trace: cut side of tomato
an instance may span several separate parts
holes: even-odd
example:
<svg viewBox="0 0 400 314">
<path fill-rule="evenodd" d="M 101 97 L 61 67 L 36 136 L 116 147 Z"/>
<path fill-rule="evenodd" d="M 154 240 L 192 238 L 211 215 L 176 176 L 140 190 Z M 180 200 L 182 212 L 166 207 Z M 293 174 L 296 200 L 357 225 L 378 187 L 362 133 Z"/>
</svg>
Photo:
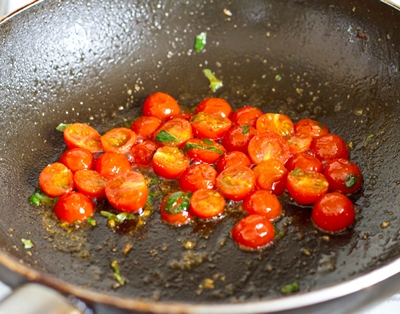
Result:
<svg viewBox="0 0 400 314">
<path fill-rule="evenodd" d="M 41 190 L 50 197 L 55 198 L 63 195 L 67 193 L 72 191 L 74 188 L 73 174 L 71 170 L 67 168 L 64 164 L 56 162 L 48 165 L 42 171 L 39 176 L 39 185 Z"/>
<path fill-rule="evenodd" d="M 187 192 L 193 192 L 200 189 L 213 189 L 215 186 L 215 182 L 217 174 L 216 170 L 208 164 L 196 164 L 198 165 L 193 165 L 187 168 L 182 174 L 179 179 L 179 184 L 182 191 Z"/>
<path fill-rule="evenodd" d="M 132 170 L 131 164 L 129 160 L 125 155 L 118 153 L 110 152 L 106 152 L 99 157 L 96 161 L 95 170 L 100 174 L 106 178 L 111 179 L 120 174 Z"/>
<path fill-rule="evenodd" d="M 149 96 L 144 102 L 142 110 L 144 116 L 152 116 L 164 121 L 170 117 L 179 114 L 181 110 L 179 105 L 173 97 L 166 93 L 161 92 L 157 92 Z"/>
<path fill-rule="evenodd" d="M 226 151 L 224 147 L 220 144 L 213 140 L 209 139 L 202 139 L 194 138 L 187 141 L 183 146 L 183 151 L 195 162 L 201 162 L 209 164 L 215 163 Z"/>
<path fill-rule="evenodd" d="M 285 166 L 289 172 L 294 170 L 297 168 L 301 169 L 308 172 L 317 172 L 322 173 L 323 166 L 320 160 L 313 156 L 307 153 L 298 153 L 290 158 L 285 165 Z"/>
<path fill-rule="evenodd" d="M 86 124 L 78 123 L 74 123 L 69 125 L 64 129 L 63 133 L 65 142 L 68 148 L 78 148 L 78 147 L 86 149 L 93 154 L 100 153 L 103 149 L 101 142 L 101 137 L 97 130 L 90 126 Z"/>
<path fill-rule="evenodd" d="M 252 106 L 246 106 L 241 108 L 240 108 L 234 112 L 232 114 L 230 118 L 233 123 L 240 126 L 247 125 L 255 128 L 257 119 L 263 114 L 263 112 L 257 108 Z"/>
<path fill-rule="evenodd" d="M 159 146 L 153 141 L 151 140 L 146 140 L 142 142 L 135 145 L 131 148 L 132 163 L 137 165 L 146 166 L 150 165 L 151 163 L 152 158 Z"/>
<path fill-rule="evenodd" d="M 54 213 L 59 220 L 66 222 L 70 224 L 75 223 L 81 223 L 85 221 L 89 218 L 93 216 L 95 210 L 95 206 L 92 200 L 83 194 L 78 192 L 72 191 L 60 197 L 60 198 L 55 205 L 54 209 Z"/>
<path fill-rule="evenodd" d="M 92 169 L 94 168 L 95 161 L 93 155 L 87 150 L 83 148 L 73 148 L 65 151 L 60 157 L 59 162 L 66 166 L 74 173 L 79 170 Z"/>
<path fill-rule="evenodd" d="M 343 194 L 350 194 L 355 192 L 361 187 L 362 183 L 362 175 L 360 170 L 356 164 L 345 159 L 335 159 L 327 164 L 323 172 L 326 178 L 329 183 L 329 191 L 334 192 L 339 192 Z"/>
<path fill-rule="evenodd" d="M 228 118 L 224 118 L 217 115 L 213 115 L 202 112 L 200 112 L 192 118 L 191 123 L 193 130 L 194 135 L 198 138 L 206 138 L 215 140 L 222 138 L 231 127 L 232 123 Z"/>
<path fill-rule="evenodd" d="M 226 153 L 222 156 L 218 160 L 216 167 L 217 172 L 219 173 L 231 166 L 242 166 L 249 167 L 250 169 L 251 164 L 250 160 L 246 154 L 242 152 L 238 151 L 231 151 Z"/>
<path fill-rule="evenodd" d="M 308 151 L 311 145 L 312 140 L 311 136 L 299 133 L 300 134 L 293 134 L 286 138 L 287 142 L 289 146 L 290 152 L 292 155 Z"/>
<path fill-rule="evenodd" d="M 179 118 L 173 118 L 164 123 L 154 134 L 154 141 L 160 145 L 171 146 L 179 146 L 183 143 L 192 138 L 193 138 L 193 134 L 191 125 L 187 120 Z"/>
<path fill-rule="evenodd" d="M 338 159 L 340 158 L 345 159 L 349 159 L 349 154 L 346 143 L 340 136 L 333 134 L 329 134 L 321 136 L 314 138 L 311 144 L 310 149 L 314 156 L 320 160 L 324 164 L 334 159 Z"/>
<path fill-rule="evenodd" d="M 126 128 L 114 128 L 107 132 L 101 137 L 101 141 L 103 148 L 105 152 L 111 152 L 123 154 L 129 154 L 131 147 L 135 144 L 137 140 L 137 134 L 130 129 Z"/>
<path fill-rule="evenodd" d="M 162 201 L 160 209 L 161 213 L 161 218 L 166 222 L 170 224 L 177 225 L 181 225 L 189 223 L 192 221 L 193 217 L 189 212 L 190 200 L 191 195 L 187 193 L 183 193 L 182 191 L 176 191 L 178 192 L 173 192 L 164 197 L 163 201 Z"/>
<path fill-rule="evenodd" d="M 131 130 L 135 132 L 136 133 L 138 137 L 138 141 L 140 142 L 147 139 L 152 139 L 153 137 L 154 132 L 161 126 L 162 122 L 159 118 L 151 116 L 143 116 L 135 120 L 131 126 Z"/>
<path fill-rule="evenodd" d="M 202 112 L 213 115 L 217 115 L 222 117 L 225 118 L 229 118 L 232 112 L 232 109 L 230 105 L 225 99 L 219 98 L 207 98 L 200 102 L 195 111 L 195 114 Z"/>
<path fill-rule="evenodd" d="M 227 151 L 240 151 L 246 153 L 248 152 L 248 147 L 250 140 L 259 132 L 254 128 L 247 125 L 240 126 L 238 125 L 233 125 L 228 131 L 223 138 L 222 141 L 223 146 L 225 147 Z"/>
<path fill-rule="evenodd" d="M 304 134 L 313 138 L 329 134 L 330 133 L 328 128 L 323 124 L 317 121 L 310 119 L 303 119 L 301 120 L 300 120 L 294 124 L 294 130 L 296 134 Z"/>
<path fill-rule="evenodd" d="M 167 179 L 176 179 L 189 167 L 190 163 L 190 159 L 177 147 L 164 146 L 158 148 L 153 157 L 152 162 L 152 166 L 157 175 Z"/>
<path fill-rule="evenodd" d="M 277 197 L 273 194 L 267 191 L 263 190 L 259 190 L 254 192 L 243 200 L 243 207 L 246 212 L 250 215 L 254 214 L 258 214 L 268 218 L 270 220 L 274 220 L 280 217 L 282 210 L 282 206 L 280 202 Z"/>
<path fill-rule="evenodd" d="M 255 184 L 255 176 L 253 172 L 250 168 L 243 166 L 231 166 L 223 171 L 217 176 L 216 183 L 217 188 L 221 193 L 224 197 L 236 201 L 242 200 L 253 191 Z"/>
<path fill-rule="evenodd" d="M 266 132 L 255 135 L 250 141 L 248 148 L 248 153 L 250 158 L 253 163 L 257 164 L 264 160 L 275 159 L 279 160 L 284 164 L 290 157 L 290 151 L 289 147 L 287 143 L 283 137 L 275 133 L 271 132 Z"/>
<path fill-rule="evenodd" d="M 210 219 L 222 215 L 225 205 L 225 200 L 223 196 L 219 192 L 215 190 L 205 189 L 201 189 L 195 191 L 192 196 L 190 202 L 190 213 L 193 215 L 202 219 Z"/>
<path fill-rule="evenodd" d="M 271 159 L 263 161 L 257 165 L 253 169 L 257 188 L 268 191 L 276 195 L 281 195 L 285 191 L 286 185 L 286 180 L 288 172 L 284 165 L 280 160 Z"/>
<path fill-rule="evenodd" d="M 256 122 L 256 127 L 257 131 L 261 133 L 266 132 L 272 132 L 277 134 L 283 137 L 291 136 L 294 132 L 294 125 L 291 119 L 287 116 L 283 114 L 269 113 L 265 113 L 258 118 Z"/>
<path fill-rule="evenodd" d="M 105 187 L 108 180 L 96 171 L 92 170 L 80 170 L 74 173 L 74 181 L 76 189 L 83 194 L 91 198 L 101 198 L 105 197 Z"/>
</svg>

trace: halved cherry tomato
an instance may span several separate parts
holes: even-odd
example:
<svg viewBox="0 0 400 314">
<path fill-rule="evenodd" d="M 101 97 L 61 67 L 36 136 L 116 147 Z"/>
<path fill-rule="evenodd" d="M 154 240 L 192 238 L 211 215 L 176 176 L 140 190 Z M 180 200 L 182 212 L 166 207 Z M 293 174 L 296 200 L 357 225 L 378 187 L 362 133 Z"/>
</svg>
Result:
<svg viewBox="0 0 400 314">
<path fill-rule="evenodd" d="M 164 146 L 159 148 L 158 148 L 153 157 L 152 162 L 152 166 L 157 175 L 167 179 L 176 179 L 189 167 L 190 163 L 190 159 L 179 149 L 176 147 Z"/>
<path fill-rule="evenodd" d="M 256 125 L 256 121 L 263 113 L 262 111 L 255 107 L 251 106 L 247 106 L 240 108 L 234 112 L 232 114 L 230 118 L 233 123 L 239 125 L 247 125 L 253 127 L 257 126 Z"/>
<path fill-rule="evenodd" d="M 256 128 L 260 133 L 265 132 L 273 132 L 283 137 L 288 137 L 294 133 L 294 125 L 291 119 L 287 116 L 283 114 L 269 113 L 265 113 L 258 118 L 256 122 Z"/>
<path fill-rule="evenodd" d="M 182 174 L 179 179 L 179 185 L 182 191 L 186 192 L 190 191 L 193 192 L 200 189 L 213 189 L 215 186 L 215 182 L 217 174 L 216 170 L 208 164 L 196 164 L 198 165 L 193 165 L 187 168 Z"/>
<path fill-rule="evenodd" d="M 80 170 L 74 173 L 74 181 L 76 189 L 83 194 L 91 198 L 103 198 L 105 195 L 105 187 L 108 179 L 99 174 L 97 171 L 91 170 Z"/>
<path fill-rule="evenodd" d="M 66 166 L 74 173 L 79 170 L 89 169 L 93 169 L 94 167 L 94 158 L 92 154 L 87 150 L 83 148 L 73 148 L 65 151 L 61 156 L 59 160 L 59 162 L 65 165 Z"/>
<path fill-rule="evenodd" d="M 317 172 L 321 173 L 323 168 L 323 166 L 320 160 L 313 156 L 307 153 L 298 153 L 293 156 L 286 162 L 285 166 L 289 172 L 298 168 L 308 172 Z"/>
<path fill-rule="evenodd" d="M 90 198 L 83 194 L 78 192 L 72 191 L 60 197 L 55 205 L 54 209 L 54 213 L 59 220 L 67 222 L 71 224 L 74 223 L 80 223 L 85 221 L 89 218 L 93 216 L 95 210 L 95 206 L 93 202 Z"/>
<path fill-rule="evenodd" d="M 328 193 L 318 199 L 315 204 L 312 211 L 312 220 L 317 227 L 323 230 L 330 232 L 337 232 L 341 231 L 345 229 L 353 223 L 355 219 L 355 212 L 353 203 L 345 196 L 343 194 L 336 192 Z"/>
<path fill-rule="evenodd" d="M 189 212 L 190 194 L 184 193 L 181 191 L 173 192 L 164 197 L 160 207 L 161 214 L 161 218 L 165 221 L 171 224 L 177 225 L 181 225 L 186 224 L 192 221 L 193 217 Z"/>
<path fill-rule="evenodd" d="M 325 164 L 331 160 L 341 158 L 348 160 L 349 154 L 346 143 L 340 136 L 334 134 L 322 135 L 324 136 L 315 137 L 311 143 L 310 150 L 314 155 L 317 158 L 324 164 Z"/>
<path fill-rule="evenodd" d="M 300 134 L 304 134 L 313 137 L 318 137 L 324 135 L 326 135 L 330 133 L 328 128 L 323 124 L 317 121 L 310 119 L 304 119 L 300 120 L 294 124 L 294 129 L 295 133 Z"/>
<path fill-rule="evenodd" d="M 250 158 L 253 163 L 257 164 L 264 160 L 272 159 L 276 159 L 286 163 L 290 156 L 290 151 L 289 147 L 287 143 L 283 137 L 275 133 L 271 132 L 264 132 L 266 133 L 257 134 L 250 140 L 248 148 L 248 153 Z"/>
<path fill-rule="evenodd" d="M 48 165 L 43 169 L 39 176 L 39 185 L 41 190 L 50 197 L 58 197 L 72 191 L 74 187 L 73 174 L 71 170 L 67 168 L 64 164 L 56 162 Z"/>
<path fill-rule="evenodd" d="M 295 133 L 286 138 L 286 140 L 289 146 L 291 154 L 293 155 L 299 153 L 305 152 L 309 150 L 312 141 L 312 137 L 301 133 Z"/>
<path fill-rule="evenodd" d="M 144 176 L 140 173 L 132 171 L 128 171 L 121 174 L 112 179 L 107 183 L 105 188 L 105 192 L 107 199 L 112 206 L 119 211 L 126 212 L 133 212 L 137 211 L 141 209 L 145 206 L 148 196 L 148 190 Z"/>
<path fill-rule="evenodd" d="M 135 132 L 137 134 L 139 142 L 148 139 L 152 139 L 153 137 L 154 132 L 161 126 L 162 122 L 159 118 L 152 116 L 143 116 L 135 120 L 131 126 L 131 130 Z"/>
<path fill-rule="evenodd" d="M 309 205 L 314 204 L 319 197 L 327 193 L 329 185 L 326 179 L 323 174 L 314 172 L 307 172 L 297 168 L 289 173 L 287 179 L 286 186 L 289 193 L 292 198 L 298 203 L 302 205 Z"/>
<path fill-rule="evenodd" d="M 69 125 L 65 128 L 63 132 L 64 140 L 66 144 L 69 149 L 78 147 L 87 149 L 89 151 L 93 154 L 101 152 L 103 150 L 101 142 L 101 137 L 97 130 L 90 126 L 86 124 L 78 123 L 74 123 Z"/>
<path fill-rule="evenodd" d="M 193 117 L 193 114 L 185 112 L 182 112 L 173 116 L 168 117 L 166 120 L 167 121 L 174 118 L 178 118 L 186 120 L 190 122 Z"/>
<path fill-rule="evenodd" d="M 242 200 L 253 191 L 255 184 L 255 176 L 253 172 L 250 168 L 243 166 L 231 166 L 223 171 L 217 176 L 216 183 L 217 188 L 221 193 L 225 197 L 232 200 L 237 201 Z"/>
<path fill-rule="evenodd" d="M 206 113 L 200 112 L 192 118 L 191 123 L 193 130 L 194 135 L 199 138 L 219 139 L 224 136 L 231 126 L 232 122 L 228 118 L 224 118 L 220 116 L 208 114 Z"/>
<path fill-rule="evenodd" d="M 195 115 L 201 112 L 208 113 L 206 114 L 218 115 L 224 118 L 229 118 L 232 112 L 232 109 L 230 105 L 225 99 L 219 98 L 207 98 L 200 102 L 195 111 Z"/>
<path fill-rule="evenodd" d="M 325 168 L 323 173 L 329 183 L 329 191 L 334 192 L 339 192 L 343 194 L 350 194 L 355 192 L 361 187 L 362 181 L 362 175 L 360 170 L 356 164 L 345 159 L 335 159 L 327 164 Z"/>
<path fill-rule="evenodd" d="M 253 168 L 254 176 L 255 174 L 256 185 L 259 189 L 266 190 L 276 195 L 281 195 L 285 191 L 286 185 L 286 180 L 288 172 L 283 163 L 279 160 L 274 159 L 270 159 L 261 162 Z"/>
<path fill-rule="evenodd" d="M 190 124 L 187 120 L 179 118 L 173 118 L 164 123 L 154 134 L 154 141 L 160 145 L 173 146 L 179 146 L 183 143 L 192 138 L 193 138 L 192 128 Z"/>
<path fill-rule="evenodd" d="M 151 164 L 151 161 L 155 153 L 159 146 L 153 141 L 151 140 L 146 140 L 142 142 L 135 145 L 131 148 L 132 163 L 135 164 L 143 166 L 147 166 Z"/>
<path fill-rule="evenodd" d="M 259 249 L 263 248 L 272 242 L 275 237 L 275 232 L 274 227 L 267 217 L 261 215 L 253 214 L 245 217 L 236 224 L 232 230 L 232 237 L 235 242 L 242 248 L 251 250 L 254 249 Z"/>
<path fill-rule="evenodd" d="M 101 137 L 101 141 L 103 148 L 105 152 L 112 152 L 116 153 L 125 154 L 129 153 L 132 146 L 136 143 L 137 137 L 136 133 L 130 129 L 126 128 L 113 128 L 107 132 Z"/>
<path fill-rule="evenodd" d="M 144 102 L 142 110 L 144 116 L 153 116 L 158 118 L 163 121 L 167 119 L 168 117 L 176 115 L 180 113 L 180 106 L 174 98 L 168 94 L 161 92 L 156 92 L 148 97 Z"/>
<path fill-rule="evenodd" d="M 192 138 L 187 141 L 183 146 L 183 150 L 189 157 L 195 161 L 200 161 L 205 163 L 212 164 L 216 162 L 226 151 L 224 147 L 220 144 L 210 139 L 205 139 Z"/>
<path fill-rule="evenodd" d="M 205 189 L 199 189 L 194 192 L 190 200 L 190 208 L 189 212 L 193 215 L 198 217 L 202 219 L 208 219 L 216 217 L 222 214 L 224 210 L 225 204 L 225 200 L 223 196 L 219 192 L 215 190 Z"/>
<path fill-rule="evenodd" d="M 116 176 L 120 174 L 131 170 L 131 164 L 129 160 L 125 155 L 117 153 L 111 152 L 106 152 L 99 157 L 96 162 L 95 170 L 100 174 L 108 179 L 114 178 Z"/>
<path fill-rule="evenodd" d="M 251 215 L 254 214 L 258 214 L 266 217 L 270 220 L 274 220 L 280 216 L 282 211 L 282 206 L 280 202 L 277 197 L 273 194 L 267 191 L 263 190 L 259 190 L 254 192 L 250 195 L 245 198 L 243 202 L 243 207 L 246 212 Z"/>
<path fill-rule="evenodd" d="M 252 166 L 250 160 L 245 153 L 238 151 L 231 151 L 226 153 L 218 159 L 218 161 L 216 167 L 218 173 L 222 172 L 222 171 L 231 166 L 238 165 L 248 167 Z"/>
<path fill-rule="evenodd" d="M 227 151 L 239 151 L 247 153 L 248 149 L 248 145 L 250 141 L 258 132 L 255 128 L 247 125 L 240 126 L 236 125 L 231 127 L 225 135 L 222 140 L 222 144 L 223 144 Z"/>
</svg>

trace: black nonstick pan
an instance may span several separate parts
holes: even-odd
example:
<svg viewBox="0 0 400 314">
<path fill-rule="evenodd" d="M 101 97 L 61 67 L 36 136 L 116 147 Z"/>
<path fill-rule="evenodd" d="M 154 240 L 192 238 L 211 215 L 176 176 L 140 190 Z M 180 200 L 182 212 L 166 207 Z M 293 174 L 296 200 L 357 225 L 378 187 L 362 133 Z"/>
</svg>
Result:
<svg viewBox="0 0 400 314">
<path fill-rule="evenodd" d="M 4 268 L 1 272 L 5 281 L 15 286 L 27 280 L 39 282 L 91 304 L 100 304 L 133 311 L 194 313 L 199 312 L 222 313 L 266 312 L 291 309 L 343 296 L 384 280 L 400 271 L 400 167 L 399 163 L 400 69 L 400 12 L 378 1 L 357 0 L 219 1 L 150 1 L 51 0 L 41 1 L 3 21 L 0 27 L 0 181 L 2 196 L 0 211 L 0 261 Z M 213 223 L 198 223 L 178 229 L 162 223 L 157 210 L 141 228 L 129 222 L 112 229 L 105 218 L 96 213 L 97 226 L 68 230 L 61 228 L 48 209 L 31 205 L 27 200 L 38 185 L 38 175 L 44 166 L 57 160 L 65 147 L 61 133 L 54 129 L 60 123 L 85 122 L 103 132 L 115 125 L 129 125 L 139 114 L 144 98 L 157 91 L 169 92 L 183 106 L 190 108 L 206 97 L 223 97 L 236 109 L 246 105 L 258 106 L 265 112 L 285 113 L 295 121 L 308 117 L 329 125 L 331 132 L 343 137 L 349 145 L 351 158 L 359 165 L 364 175 L 364 189 L 352 197 L 357 213 L 355 227 L 338 235 L 328 235 L 316 230 L 310 219 L 310 209 L 298 206 L 289 200 L 284 200 L 285 216 L 277 225 L 285 234 L 272 246 L 260 252 L 248 252 L 239 249 L 230 238 L 229 232 L 235 221 L 233 216 Z M 223 82 L 223 87 L 212 93 L 202 70 L 208 68 Z M 110 263 L 117 260 L 121 274 L 128 282 L 122 286 L 117 285 Z M 207 31 L 207 44 L 201 52 L 194 51 L 195 36 Z M 296 294 L 283 295 L 280 288 L 297 281 L 300 288 Z M 32 240 L 32 249 L 24 249 L 21 238 Z"/>
</svg>

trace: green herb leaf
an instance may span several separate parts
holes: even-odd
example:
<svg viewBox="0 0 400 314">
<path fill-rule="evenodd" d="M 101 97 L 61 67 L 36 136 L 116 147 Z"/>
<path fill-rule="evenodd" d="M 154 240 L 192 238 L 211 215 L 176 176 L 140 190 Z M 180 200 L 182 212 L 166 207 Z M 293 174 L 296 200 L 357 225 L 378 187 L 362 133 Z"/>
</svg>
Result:
<svg viewBox="0 0 400 314">
<path fill-rule="evenodd" d="M 187 211 L 189 209 L 191 193 L 184 193 L 181 191 L 177 191 L 179 192 L 172 193 L 168 198 L 166 201 L 164 209 L 166 213 L 173 214 L 177 214 L 183 211 Z"/>
<path fill-rule="evenodd" d="M 223 84 L 221 80 L 217 79 L 211 71 L 212 70 L 206 69 L 204 69 L 203 72 L 208 79 L 210 83 L 210 87 L 212 91 L 213 92 L 214 92 L 219 88 L 223 86 Z"/>
<path fill-rule="evenodd" d="M 72 125 L 70 124 L 60 123 L 56 128 L 57 131 L 63 132 L 67 126 Z"/>
<path fill-rule="evenodd" d="M 299 291 L 299 285 L 297 281 L 295 281 L 295 282 L 289 285 L 286 285 L 281 288 L 281 293 L 286 294 L 287 294 Z"/>
<path fill-rule="evenodd" d="M 277 74 L 275 77 L 276 82 L 277 81 L 281 81 L 282 78 L 281 75 Z"/>
<path fill-rule="evenodd" d="M 32 204 L 38 206 L 41 204 L 46 204 L 52 206 L 56 203 L 58 199 L 56 198 L 51 198 L 39 189 L 36 189 L 35 191 L 28 199 Z"/>
<path fill-rule="evenodd" d="M 174 135 L 165 130 L 161 130 L 161 131 L 157 133 L 157 135 L 155 139 L 158 142 L 163 142 L 161 143 L 170 142 L 179 142 L 179 139 Z"/>
<path fill-rule="evenodd" d="M 351 188 L 353 188 L 357 183 L 359 179 L 359 175 L 357 174 L 348 174 L 345 179 L 345 186 L 350 189 Z"/>
<path fill-rule="evenodd" d="M 186 152 L 191 149 L 201 149 L 215 152 L 222 156 L 222 151 L 215 147 L 209 146 L 204 146 L 196 144 L 190 143 L 186 143 L 183 149 L 183 152 Z"/>
<path fill-rule="evenodd" d="M 24 247 L 24 249 L 29 249 L 34 247 L 34 243 L 30 240 L 22 238 L 21 241 L 23 243 Z"/>
<path fill-rule="evenodd" d="M 198 52 L 202 50 L 206 44 L 206 39 L 207 35 L 206 32 L 202 32 L 196 36 L 195 45 L 194 47 L 196 52 Z"/>
<path fill-rule="evenodd" d="M 134 218 L 134 214 L 125 212 L 121 213 L 117 215 L 114 214 L 106 211 L 100 211 L 100 214 L 110 220 L 113 220 L 117 222 L 122 222 L 125 220 L 130 220 Z"/>
<path fill-rule="evenodd" d="M 94 218 L 90 217 L 85 221 L 92 226 L 96 226 L 96 220 Z"/>
<path fill-rule="evenodd" d="M 371 140 L 374 136 L 374 134 L 371 134 L 367 136 L 366 141 L 367 141 Z"/>
<path fill-rule="evenodd" d="M 114 276 L 120 285 L 124 285 L 125 283 L 125 279 L 123 279 L 120 273 L 118 262 L 119 261 L 113 260 L 110 265 L 114 273 Z"/>
<path fill-rule="evenodd" d="M 242 125 L 242 134 L 248 134 L 250 131 L 250 129 L 248 125 L 244 125 L 243 127 Z"/>
<path fill-rule="evenodd" d="M 213 140 L 204 138 L 203 140 L 203 144 L 204 143 L 208 145 L 214 145 L 214 141 Z"/>
</svg>

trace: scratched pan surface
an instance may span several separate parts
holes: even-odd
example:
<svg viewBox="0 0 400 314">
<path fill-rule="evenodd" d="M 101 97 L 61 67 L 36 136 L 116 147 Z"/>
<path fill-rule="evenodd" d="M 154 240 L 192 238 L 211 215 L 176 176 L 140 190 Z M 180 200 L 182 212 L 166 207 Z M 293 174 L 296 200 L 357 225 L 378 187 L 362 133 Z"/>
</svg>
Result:
<svg viewBox="0 0 400 314">
<path fill-rule="evenodd" d="M 400 63 L 400 13 L 376 1 L 88 1 L 42 1 L 0 24 L 0 111 L 0 177 L 2 196 L 0 227 L 1 263 L 16 273 L 87 301 L 102 302 L 133 310 L 197 312 L 197 305 L 233 305 L 261 301 L 267 311 L 269 302 L 282 300 L 282 309 L 291 307 L 279 289 L 298 280 L 300 297 L 325 288 L 334 287 L 364 276 L 400 259 L 399 229 L 400 175 L 399 165 Z M 86 122 L 103 132 L 114 125 L 129 124 L 139 113 L 144 99 L 156 90 L 172 94 L 184 106 L 195 106 L 202 98 L 215 96 L 226 98 L 235 109 L 245 105 L 259 106 L 264 112 L 283 112 L 295 120 L 311 117 L 324 123 L 351 144 L 351 159 L 358 163 L 364 175 L 364 189 L 353 198 L 357 211 L 356 223 L 350 231 L 336 236 L 327 236 L 316 230 L 310 220 L 310 211 L 283 199 L 286 215 L 276 226 L 286 234 L 262 252 L 248 252 L 238 249 L 230 238 L 229 231 L 237 219 L 234 215 L 213 223 L 198 223 L 176 229 L 162 223 L 156 210 L 143 228 L 136 229 L 132 222 L 111 230 L 103 216 L 96 214 L 97 226 L 81 228 L 68 232 L 59 227 L 48 210 L 30 205 L 27 200 L 38 184 L 37 179 L 42 168 L 57 159 L 65 148 L 61 133 L 54 129 L 61 122 Z M 223 87 L 212 93 L 202 71 L 209 67 L 223 82 Z M 117 260 L 127 284 L 118 288 L 110 266 L 112 260 Z M 207 45 L 201 53 L 193 50 L 195 35 L 207 31 Z M 22 249 L 21 238 L 33 240 L 35 247 L 29 250 Z M 190 250 L 183 248 L 189 240 L 196 245 Z"/>
</svg>

